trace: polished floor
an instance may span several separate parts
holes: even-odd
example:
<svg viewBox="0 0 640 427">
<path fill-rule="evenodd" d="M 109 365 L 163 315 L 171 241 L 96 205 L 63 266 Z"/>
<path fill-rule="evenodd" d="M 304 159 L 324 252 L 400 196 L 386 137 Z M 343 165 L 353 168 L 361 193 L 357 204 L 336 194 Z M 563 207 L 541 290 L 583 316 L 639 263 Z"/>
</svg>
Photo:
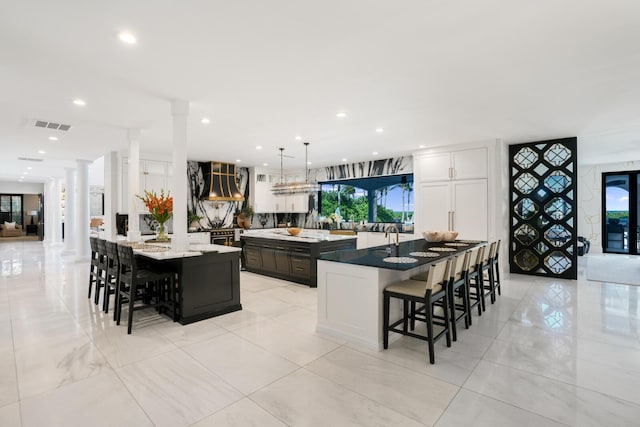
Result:
<svg viewBox="0 0 640 427">
<path fill-rule="evenodd" d="M 241 273 L 243 311 L 182 327 L 150 313 L 141 312 L 132 335 L 126 335 L 126 325 L 117 326 L 86 297 L 87 266 L 61 256 L 59 249 L 44 249 L 38 241 L 0 244 L 0 426 L 272 426 L 419 426 L 636 426 L 640 424 L 640 309 L 637 304 L 640 287 L 587 281 L 583 270 L 578 282 L 517 276 L 503 282 L 503 296 L 448 349 L 441 341 L 436 349 L 436 366 L 427 364 L 424 342 L 403 338 L 393 343 L 388 351 L 373 352 L 315 332 L 316 290 L 248 273 Z M 608 266 L 615 275 L 615 261 Z"/>
</svg>

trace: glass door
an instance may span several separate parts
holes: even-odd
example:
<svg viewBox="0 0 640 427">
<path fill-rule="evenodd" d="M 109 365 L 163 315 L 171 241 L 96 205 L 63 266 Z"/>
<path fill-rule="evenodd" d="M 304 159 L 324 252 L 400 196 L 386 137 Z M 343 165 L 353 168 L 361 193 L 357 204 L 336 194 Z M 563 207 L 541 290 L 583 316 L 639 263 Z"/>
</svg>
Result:
<svg viewBox="0 0 640 427">
<path fill-rule="evenodd" d="M 638 172 L 613 172 L 603 174 L 603 210 L 602 215 L 603 221 L 602 240 L 604 252 L 613 253 L 638 254 L 638 241 L 639 205 L 640 201 L 637 184 Z"/>
<path fill-rule="evenodd" d="M 0 194 L 0 221 L 5 222 L 15 222 L 21 225 L 23 224 L 22 205 L 22 195 Z"/>
</svg>

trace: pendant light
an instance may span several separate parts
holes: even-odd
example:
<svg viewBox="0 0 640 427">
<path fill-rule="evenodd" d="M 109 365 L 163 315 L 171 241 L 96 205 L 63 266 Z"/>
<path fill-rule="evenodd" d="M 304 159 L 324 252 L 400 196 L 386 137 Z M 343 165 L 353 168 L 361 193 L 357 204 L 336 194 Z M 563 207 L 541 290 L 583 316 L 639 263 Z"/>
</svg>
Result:
<svg viewBox="0 0 640 427">
<path fill-rule="evenodd" d="M 316 183 L 309 183 L 308 178 L 309 178 L 308 167 L 308 150 L 309 142 L 304 142 L 305 148 L 305 182 L 294 182 L 286 183 L 284 182 L 283 167 L 283 154 L 284 148 L 280 148 L 281 166 L 281 176 L 280 183 L 276 184 L 272 187 L 272 193 L 275 195 L 304 194 L 310 194 L 320 192 L 320 186 Z"/>
</svg>

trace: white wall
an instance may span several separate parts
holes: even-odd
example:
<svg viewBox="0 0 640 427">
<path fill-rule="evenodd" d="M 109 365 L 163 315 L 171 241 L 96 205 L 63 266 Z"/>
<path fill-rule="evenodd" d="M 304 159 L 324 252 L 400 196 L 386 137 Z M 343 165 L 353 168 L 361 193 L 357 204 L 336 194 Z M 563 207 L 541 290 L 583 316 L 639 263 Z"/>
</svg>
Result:
<svg viewBox="0 0 640 427">
<path fill-rule="evenodd" d="M 601 224 L 601 213 L 602 205 L 601 201 L 602 193 L 602 172 L 609 172 L 640 170 L 640 161 L 628 161 L 630 162 L 612 163 L 597 165 L 586 165 L 578 167 L 578 211 L 577 215 L 578 235 L 586 237 L 591 243 L 590 252 L 598 253 L 602 253 Z"/>
<path fill-rule="evenodd" d="M 28 194 L 37 194 L 44 193 L 44 183 L 32 183 L 22 182 L 24 183 L 5 181 L 0 181 L 0 193 Z"/>
</svg>

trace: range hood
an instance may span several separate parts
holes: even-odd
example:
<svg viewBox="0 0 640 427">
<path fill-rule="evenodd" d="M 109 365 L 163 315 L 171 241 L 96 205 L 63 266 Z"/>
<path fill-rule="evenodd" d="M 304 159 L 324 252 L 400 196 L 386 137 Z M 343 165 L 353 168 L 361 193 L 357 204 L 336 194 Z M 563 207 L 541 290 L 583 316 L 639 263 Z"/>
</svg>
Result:
<svg viewBox="0 0 640 427">
<path fill-rule="evenodd" d="M 205 191 L 202 195 L 201 199 L 210 201 L 227 202 L 244 201 L 244 196 L 237 186 L 236 177 L 236 165 L 232 163 L 228 163 L 216 161 L 212 161 L 204 164 L 208 166 L 203 168 L 205 183 Z"/>
</svg>

